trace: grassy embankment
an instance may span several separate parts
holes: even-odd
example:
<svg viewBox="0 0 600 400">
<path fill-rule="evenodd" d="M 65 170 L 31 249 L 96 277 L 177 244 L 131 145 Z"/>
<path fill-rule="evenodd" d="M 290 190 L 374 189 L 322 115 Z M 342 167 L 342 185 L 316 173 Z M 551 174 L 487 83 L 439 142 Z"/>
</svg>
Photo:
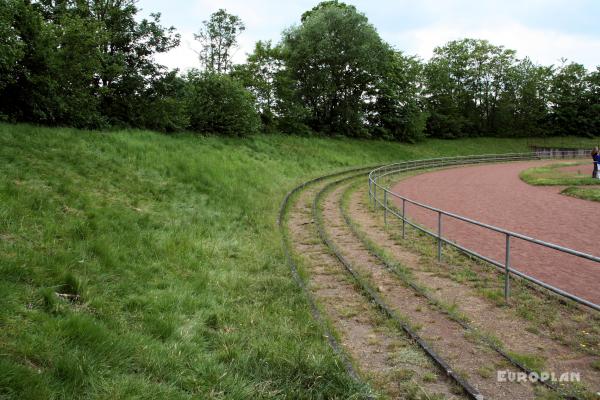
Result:
<svg viewBox="0 0 600 400">
<path fill-rule="evenodd" d="M 568 149 L 588 149 L 591 151 L 594 146 L 600 146 L 600 138 L 578 137 L 548 137 L 546 138 L 533 138 L 528 140 L 528 144 L 532 146 L 543 147 L 548 147 Z"/>
<path fill-rule="evenodd" d="M 521 172 L 520 177 L 522 180 L 532 185 L 541 186 L 568 186 L 560 192 L 567 195 L 587 200 L 596 201 L 600 201 L 600 181 L 589 176 L 587 170 L 591 170 L 591 160 L 586 162 L 564 162 L 556 163 L 540 167 L 534 167 Z M 585 173 L 576 168 L 572 168 L 564 170 L 565 167 L 576 167 L 578 166 L 586 166 Z"/>
<path fill-rule="evenodd" d="M 362 391 L 346 375 L 312 321 L 304 298 L 292 281 L 281 250 L 275 222 L 279 203 L 289 188 L 310 177 L 351 166 L 441 155 L 526 151 L 526 141 L 503 139 L 430 141 L 415 145 L 360 140 L 266 136 L 238 139 L 186 135 L 168 136 L 149 132 L 127 131 L 104 133 L 0 124 L 0 398 L 172 398 L 347 398 Z"/>
</svg>

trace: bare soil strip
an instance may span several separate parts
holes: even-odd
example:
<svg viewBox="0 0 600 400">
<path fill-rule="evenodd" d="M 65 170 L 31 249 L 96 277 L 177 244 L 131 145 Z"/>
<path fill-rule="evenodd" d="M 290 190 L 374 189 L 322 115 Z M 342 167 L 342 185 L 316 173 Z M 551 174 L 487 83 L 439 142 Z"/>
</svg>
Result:
<svg viewBox="0 0 600 400">
<path fill-rule="evenodd" d="M 585 387 L 592 392 L 600 391 L 600 372 L 597 367 L 600 358 L 585 351 L 578 350 L 577 346 L 562 344 L 569 340 L 562 336 L 557 336 L 555 331 L 532 328 L 530 321 L 516 315 L 514 309 L 499 306 L 493 301 L 482 296 L 480 291 L 469 285 L 460 283 L 451 278 L 449 271 L 452 267 L 448 265 L 436 265 L 415 252 L 408 250 L 397 241 L 389 231 L 384 230 L 380 218 L 376 218 L 365 203 L 365 188 L 352 193 L 347 207 L 348 214 L 361 231 L 371 241 L 376 243 L 410 272 L 412 277 L 417 285 L 426 288 L 429 295 L 438 301 L 451 305 L 459 314 L 464 315 L 471 325 L 486 335 L 499 338 L 503 348 L 514 354 L 518 354 L 543 360 L 543 371 L 553 372 L 558 376 L 564 372 L 578 372 Z M 328 211 L 337 227 L 332 228 L 340 237 L 340 241 L 350 244 L 351 240 L 337 226 L 340 221 L 332 204 L 328 204 Z M 585 312 L 576 309 L 569 312 L 585 314 Z M 358 253 L 356 246 L 349 247 L 354 251 Z M 340 189 L 335 195 L 339 197 Z"/>
<path fill-rule="evenodd" d="M 340 342 L 346 352 L 350 355 L 361 375 L 367 377 L 373 386 L 391 398 L 413 398 L 418 399 L 445 398 L 450 399 L 463 398 L 458 388 L 444 376 L 440 375 L 438 370 L 418 347 L 404 335 L 400 333 L 381 316 L 370 302 L 365 299 L 338 261 L 319 240 L 314 225 L 311 206 L 315 192 L 321 185 L 315 185 L 302 191 L 290 209 L 287 224 L 294 250 L 307 276 L 307 285 L 334 329 L 340 337 Z"/>
<path fill-rule="evenodd" d="M 407 287 L 376 258 L 369 251 L 355 236 L 346 224 L 340 211 L 339 204 L 344 187 L 340 186 L 328 193 L 323 202 L 323 216 L 326 222 L 326 231 L 346 259 L 350 261 L 356 271 L 377 287 L 386 304 L 407 320 L 414 327 L 419 327 L 419 335 L 458 372 L 481 392 L 485 398 L 496 399 L 534 399 L 536 391 L 533 384 L 526 382 L 498 382 L 495 373 L 490 375 L 489 371 L 504 370 L 515 373 L 520 372 L 495 351 L 468 333 L 462 326 L 434 307 L 423 297 L 417 295 L 413 289 Z"/>
</svg>

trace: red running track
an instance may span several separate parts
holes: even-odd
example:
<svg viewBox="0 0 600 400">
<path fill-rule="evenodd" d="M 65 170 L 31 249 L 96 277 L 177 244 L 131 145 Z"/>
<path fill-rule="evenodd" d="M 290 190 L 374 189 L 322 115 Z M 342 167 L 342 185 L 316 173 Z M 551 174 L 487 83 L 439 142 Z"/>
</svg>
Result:
<svg viewBox="0 0 600 400">
<path fill-rule="evenodd" d="M 392 187 L 392 191 L 410 199 L 475 220 L 600 257 L 600 203 L 574 198 L 559 194 L 562 188 L 531 186 L 520 180 L 519 173 L 524 169 L 550 163 L 547 161 L 528 162 L 460 167 L 426 173 L 403 180 Z M 511 238 L 511 261 L 512 267 L 552 285 L 600 305 L 600 264 L 526 242 L 515 238 Z M 505 235 L 444 216 L 443 221 L 443 233 L 446 238 L 504 264 L 505 252 Z M 407 203 L 407 217 L 437 233 L 437 214 Z M 395 198 L 397 207 L 402 202 Z"/>
</svg>

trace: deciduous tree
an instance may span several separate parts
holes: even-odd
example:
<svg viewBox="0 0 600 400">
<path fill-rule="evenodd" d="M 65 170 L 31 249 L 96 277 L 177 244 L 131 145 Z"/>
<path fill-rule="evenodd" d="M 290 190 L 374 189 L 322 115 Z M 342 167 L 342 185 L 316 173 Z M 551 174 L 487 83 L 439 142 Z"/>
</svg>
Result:
<svg viewBox="0 0 600 400">
<path fill-rule="evenodd" d="M 290 29 L 284 34 L 283 47 L 286 68 L 294 85 L 295 102 L 306 107 L 308 114 L 307 124 L 314 130 L 331 134 L 340 134 L 352 136 L 366 135 L 365 116 L 367 105 L 367 92 L 375 85 L 377 78 L 381 75 L 389 49 L 365 16 L 357 11 L 355 7 L 334 1 L 328 1 L 303 14 L 301 25 Z"/>
<path fill-rule="evenodd" d="M 281 115 L 281 110 L 277 110 L 281 99 L 278 95 L 276 82 L 284 67 L 280 49 L 269 42 L 258 41 L 255 46 L 253 53 L 249 54 L 246 63 L 238 65 L 233 68 L 232 76 L 240 81 L 255 97 L 257 108 L 264 126 L 267 130 L 275 128 L 275 118 Z"/>
<path fill-rule="evenodd" d="M 203 25 L 198 34 L 194 35 L 195 39 L 200 42 L 202 47 L 199 53 L 199 58 L 202 66 L 208 72 L 221 73 L 225 73 L 229 72 L 232 66 L 232 58 L 237 47 L 237 37 L 245 30 L 245 26 L 239 17 L 228 13 L 224 9 L 220 9 L 211 15 L 209 20 L 203 22 Z"/>
</svg>

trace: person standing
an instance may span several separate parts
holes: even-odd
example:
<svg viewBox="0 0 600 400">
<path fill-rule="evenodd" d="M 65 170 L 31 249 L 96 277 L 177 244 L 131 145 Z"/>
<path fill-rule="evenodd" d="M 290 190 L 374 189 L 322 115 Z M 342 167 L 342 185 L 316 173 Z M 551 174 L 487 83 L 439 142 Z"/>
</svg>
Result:
<svg viewBox="0 0 600 400">
<path fill-rule="evenodd" d="M 598 178 L 598 165 L 600 162 L 600 152 L 598 146 L 596 146 L 592 151 L 591 155 L 593 159 L 593 170 L 592 177 L 594 178 Z"/>
</svg>

